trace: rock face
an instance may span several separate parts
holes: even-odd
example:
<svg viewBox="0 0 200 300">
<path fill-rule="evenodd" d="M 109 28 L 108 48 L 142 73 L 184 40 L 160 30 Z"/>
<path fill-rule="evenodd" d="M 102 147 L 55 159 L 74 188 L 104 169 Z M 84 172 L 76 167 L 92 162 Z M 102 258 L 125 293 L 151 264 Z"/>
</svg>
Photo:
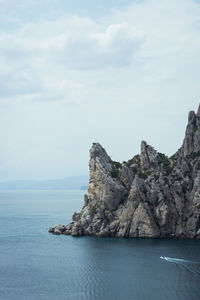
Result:
<svg viewBox="0 0 200 300">
<path fill-rule="evenodd" d="M 185 136 L 182 147 L 170 158 L 163 154 L 158 152 L 144 141 L 141 144 L 141 154 L 135 156 L 127 162 L 120 163 L 111 160 L 103 147 L 98 143 L 94 143 L 90 151 L 90 178 L 88 188 L 88 195 L 85 195 L 83 208 L 80 213 L 73 213 L 72 222 L 68 225 L 57 225 L 48 231 L 57 234 L 63 234 L 75 236 L 92 235 L 103 237 L 108 236 L 116 237 L 145 238 L 175 237 L 178 238 L 193 238 L 200 239 L 200 106 L 196 115 L 193 111 L 189 113 L 188 123 Z"/>
</svg>

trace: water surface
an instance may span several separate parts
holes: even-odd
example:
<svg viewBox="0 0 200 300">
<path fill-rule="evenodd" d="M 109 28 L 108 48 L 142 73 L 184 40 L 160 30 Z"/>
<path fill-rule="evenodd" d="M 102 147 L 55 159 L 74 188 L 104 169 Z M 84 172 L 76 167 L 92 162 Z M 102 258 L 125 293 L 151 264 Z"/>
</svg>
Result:
<svg viewBox="0 0 200 300">
<path fill-rule="evenodd" d="M 0 299 L 5 300 L 60 300 L 65 299 L 72 300 L 127 300 L 131 299 L 136 300 L 174 300 L 195 300 L 200 298 L 200 241 L 188 240 L 160 240 L 100 238 L 88 237 L 74 238 L 70 236 L 55 236 L 47 232 L 49 227 L 57 223 L 65 224 L 69 222 L 74 211 L 79 211 L 83 203 L 83 191 L 0 191 Z M 161 256 L 167 258 L 162 260 Z"/>
</svg>

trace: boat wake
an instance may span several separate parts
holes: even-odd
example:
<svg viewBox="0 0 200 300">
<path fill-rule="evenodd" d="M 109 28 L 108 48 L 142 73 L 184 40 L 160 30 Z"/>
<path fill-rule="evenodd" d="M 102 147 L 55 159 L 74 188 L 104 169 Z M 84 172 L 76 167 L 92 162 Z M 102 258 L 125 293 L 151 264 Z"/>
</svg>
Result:
<svg viewBox="0 0 200 300">
<path fill-rule="evenodd" d="M 168 257 L 164 256 L 160 256 L 160 258 L 169 262 L 175 262 L 173 263 L 180 262 L 191 262 L 183 259 L 181 259 Z"/>
<path fill-rule="evenodd" d="M 198 262 L 191 261 L 183 259 L 167 257 L 165 256 L 160 256 L 160 258 L 168 262 L 175 263 L 177 265 L 184 267 L 184 269 L 185 269 L 195 274 L 200 276 L 200 268 L 198 271 L 197 268 L 192 265 L 200 265 L 200 263 Z"/>
</svg>

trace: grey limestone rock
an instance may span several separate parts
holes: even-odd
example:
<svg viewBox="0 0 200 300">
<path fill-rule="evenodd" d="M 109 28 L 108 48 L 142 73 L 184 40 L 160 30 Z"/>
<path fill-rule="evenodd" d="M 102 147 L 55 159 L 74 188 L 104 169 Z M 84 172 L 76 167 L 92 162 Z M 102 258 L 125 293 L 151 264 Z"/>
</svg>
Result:
<svg viewBox="0 0 200 300">
<path fill-rule="evenodd" d="M 84 202 L 83 207 L 80 213 L 73 213 L 72 222 L 66 226 L 64 225 L 56 225 L 50 228 L 49 232 L 57 235 L 62 234 L 75 236 L 90 235 L 101 237 L 112 236 L 112 237 L 149 238 L 173 237 L 178 238 L 193 238 L 200 239 L 200 105 L 197 114 L 193 111 L 189 113 L 188 122 L 182 147 L 170 158 L 163 154 L 158 152 L 144 141 L 142 141 L 140 155 L 135 156 L 127 162 L 120 163 L 111 160 L 103 147 L 98 143 L 94 143 L 91 148 L 89 165 L 90 171 L 90 177 L 88 187 L 88 194 L 84 196 Z"/>
</svg>

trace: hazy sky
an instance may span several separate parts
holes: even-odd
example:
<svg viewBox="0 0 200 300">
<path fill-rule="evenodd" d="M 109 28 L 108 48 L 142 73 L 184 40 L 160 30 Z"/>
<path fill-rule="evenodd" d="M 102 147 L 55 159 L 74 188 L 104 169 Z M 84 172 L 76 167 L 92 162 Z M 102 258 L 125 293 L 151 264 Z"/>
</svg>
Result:
<svg viewBox="0 0 200 300">
<path fill-rule="evenodd" d="M 187 121 L 188 110 L 197 110 L 200 98 L 200 1 L 193 0 L 49 0 L 0 0 L 0 135 L 1 139 L 0 154 L 0 180 L 23 179 L 47 179 L 88 174 L 89 149 L 92 143 L 97 141 L 101 143 L 114 160 L 127 160 L 140 151 L 141 140 L 145 140 L 159 151 L 171 155 L 181 146 Z"/>
</svg>

